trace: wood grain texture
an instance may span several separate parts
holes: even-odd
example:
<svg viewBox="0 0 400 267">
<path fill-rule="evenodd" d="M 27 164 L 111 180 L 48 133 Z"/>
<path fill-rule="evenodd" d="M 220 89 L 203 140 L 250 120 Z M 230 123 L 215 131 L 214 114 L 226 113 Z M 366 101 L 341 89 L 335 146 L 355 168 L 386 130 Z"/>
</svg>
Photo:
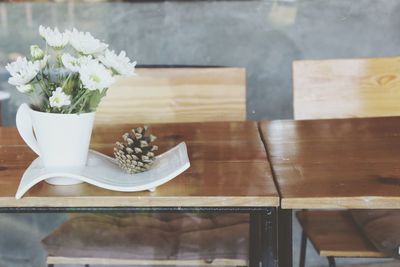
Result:
<svg viewBox="0 0 400 267">
<path fill-rule="evenodd" d="M 399 88 L 400 84 L 397 75 L 400 58 L 383 58 L 379 59 L 364 59 L 305 61 L 294 62 L 293 67 L 294 99 L 295 119 L 304 119 L 367 117 L 375 117 L 393 115 L 398 115 L 400 111 L 400 106 L 396 103 L 400 97 Z M 348 212 L 332 211 L 304 211 L 297 214 L 299 220 L 316 250 L 323 256 L 352 257 L 385 257 L 367 239 L 352 219 Z M 339 132 L 327 126 L 326 130 L 336 131 L 333 140 L 324 140 L 329 143 L 337 141 L 339 149 L 336 153 L 326 153 L 324 158 L 317 159 L 316 156 L 321 156 L 322 150 L 329 152 L 326 147 L 314 146 L 304 157 L 312 161 L 334 163 L 340 155 L 350 161 L 344 166 L 342 161 L 335 166 L 325 166 L 328 164 L 321 164 L 317 168 L 315 163 L 305 162 L 303 163 L 313 169 L 314 175 L 321 175 L 326 172 L 325 176 L 335 180 L 336 168 L 340 168 L 342 177 L 360 177 L 355 174 L 368 175 L 364 170 L 368 167 L 369 171 L 375 172 L 367 164 L 374 162 L 378 159 L 388 158 L 392 155 L 380 155 L 376 146 L 388 147 L 390 143 L 373 140 L 363 140 L 370 151 L 365 151 L 362 155 L 365 161 L 359 171 L 359 165 L 353 166 L 352 160 L 359 155 L 356 150 L 349 150 L 341 143 L 347 143 L 337 139 Z M 377 196 L 364 195 L 342 196 L 320 198 L 319 203 L 315 203 L 313 197 L 296 199 L 292 198 L 290 203 L 300 203 L 309 207 L 320 208 L 330 208 L 333 202 L 338 206 L 347 207 L 350 202 L 352 207 L 358 206 L 363 207 L 373 200 L 375 206 L 382 207 L 389 205 L 398 207 L 398 197 Z M 359 133 L 358 138 L 369 139 L 367 132 Z M 359 187 L 361 182 L 357 181 L 345 186 Z M 302 172 L 302 167 L 292 167 L 295 172 Z M 376 168 L 388 168 L 377 164 Z M 379 210 L 369 210 L 373 213 L 380 212 Z M 335 186 L 346 185 L 342 183 Z"/>
<path fill-rule="evenodd" d="M 164 265 L 172 265 L 176 263 L 180 265 L 200 266 L 231 266 L 236 264 L 247 265 L 248 253 L 249 218 L 248 214 L 229 213 L 219 214 L 197 214 L 167 213 L 145 214 L 141 213 L 129 214 L 114 213 L 108 214 L 83 214 L 70 215 L 70 219 L 42 241 L 42 245 L 48 253 L 48 263 L 79 264 L 94 264 L 98 262 L 105 264 L 114 264 L 121 263 L 146 265 L 160 263 Z"/>
<path fill-rule="evenodd" d="M 400 76 L 399 72 L 400 62 L 400 57 L 392 57 L 390 58 L 350 59 L 336 60 L 317 60 L 295 61 L 293 65 L 294 111 L 294 117 L 297 119 L 312 119 L 362 117 L 395 116 L 400 114 Z"/>
<path fill-rule="evenodd" d="M 377 249 L 383 253 L 387 256 L 393 258 L 399 258 L 400 234 L 398 224 L 400 220 L 400 210 L 387 209 L 377 210 L 363 210 L 359 209 L 355 210 L 350 210 L 350 214 L 356 223 L 360 228 L 365 235 Z"/>
<path fill-rule="evenodd" d="M 357 228 L 348 211 L 326 211 L 315 210 L 311 211 L 301 211 L 296 214 L 299 221 L 303 229 L 317 251 L 322 256 L 347 257 L 384 257 L 385 255 L 377 250 L 363 235 L 360 229 Z"/>
<path fill-rule="evenodd" d="M 239 68 L 137 68 L 137 76 L 119 79 L 108 91 L 107 95 L 102 101 L 96 113 L 96 124 L 144 123 L 185 122 L 228 121 L 240 121 L 246 119 L 246 76 L 245 69 Z"/>
<path fill-rule="evenodd" d="M 263 144 L 259 135 L 257 123 L 253 122 L 210 122 L 208 123 L 193 123 L 157 124 L 151 125 L 153 133 L 159 137 L 160 153 L 183 141 L 187 141 L 189 155 L 191 162 L 191 168 L 166 184 L 160 187 L 154 192 L 142 192 L 130 193 L 116 192 L 95 187 L 88 184 L 82 184 L 70 186 L 53 186 L 43 182 L 35 186 L 20 200 L 15 200 L 15 195 L 22 173 L 36 156 L 23 143 L 15 129 L 0 128 L 0 145 L 0 207 L 106 207 L 129 206 L 223 206 L 279 206 L 279 198 L 275 187 Z M 93 133 L 92 148 L 111 155 L 114 142 L 127 130 L 133 127 L 133 125 L 96 126 Z"/>
<path fill-rule="evenodd" d="M 61 257 L 49 256 L 47 259 L 47 264 L 77 264 L 82 265 L 86 264 L 95 265 L 125 265 L 134 266 L 138 265 L 141 266 L 247 266 L 248 264 L 246 260 L 236 259 L 216 259 L 211 262 L 206 261 L 202 260 L 155 260 L 121 259 L 97 258 L 74 258 Z"/>
<path fill-rule="evenodd" d="M 281 194 L 281 206 L 286 209 L 345 208 L 379 209 L 381 208 L 396 209 L 400 208 L 400 170 L 399 166 L 400 158 L 400 117 L 395 117 L 378 118 L 298 121 L 278 121 L 262 122 L 260 125 L 263 137 L 266 141 L 270 160 L 274 170 L 277 184 Z"/>
</svg>

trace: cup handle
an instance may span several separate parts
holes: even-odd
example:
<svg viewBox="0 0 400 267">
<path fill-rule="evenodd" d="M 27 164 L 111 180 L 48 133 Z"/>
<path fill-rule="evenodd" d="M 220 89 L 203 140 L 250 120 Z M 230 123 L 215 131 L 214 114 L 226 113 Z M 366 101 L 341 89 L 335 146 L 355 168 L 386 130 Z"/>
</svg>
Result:
<svg viewBox="0 0 400 267">
<path fill-rule="evenodd" d="M 31 117 L 30 113 L 30 109 L 28 105 L 26 104 L 22 104 L 18 109 L 16 116 L 16 125 L 19 133 L 22 138 L 29 147 L 39 156 L 40 156 L 40 154 L 38 144 L 33 132 L 33 126 Z"/>
</svg>

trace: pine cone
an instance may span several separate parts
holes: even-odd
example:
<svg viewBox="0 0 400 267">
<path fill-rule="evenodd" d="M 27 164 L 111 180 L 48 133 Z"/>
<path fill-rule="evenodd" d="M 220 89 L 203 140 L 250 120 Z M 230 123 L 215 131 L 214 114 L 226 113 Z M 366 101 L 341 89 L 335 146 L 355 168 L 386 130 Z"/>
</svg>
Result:
<svg viewBox="0 0 400 267">
<path fill-rule="evenodd" d="M 148 170 L 152 165 L 155 159 L 155 154 L 154 152 L 158 150 L 157 146 L 150 144 L 156 140 L 156 136 L 146 133 L 149 127 L 145 126 L 143 128 L 141 127 L 134 129 L 130 132 L 123 135 L 123 142 L 116 142 L 116 145 L 114 149 L 114 155 L 117 160 L 118 164 L 122 169 L 131 174 L 142 172 Z"/>
</svg>

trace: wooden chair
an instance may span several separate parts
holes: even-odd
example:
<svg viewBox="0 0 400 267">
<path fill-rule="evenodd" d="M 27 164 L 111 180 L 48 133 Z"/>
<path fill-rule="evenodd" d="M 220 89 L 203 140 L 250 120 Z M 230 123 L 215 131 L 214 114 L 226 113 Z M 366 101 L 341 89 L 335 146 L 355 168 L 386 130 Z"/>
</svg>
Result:
<svg viewBox="0 0 400 267">
<path fill-rule="evenodd" d="M 241 68 L 210 67 L 204 68 L 184 68 L 137 68 L 138 76 L 120 79 L 108 92 L 98 109 L 96 116 L 96 124 L 140 123 L 222 121 L 242 121 L 246 119 L 246 77 L 245 70 Z M 239 259 L 215 259 L 210 262 L 206 259 L 180 260 L 172 260 L 158 259 L 154 260 L 135 258 L 124 259 L 101 257 L 64 257 L 53 252 L 47 256 L 47 262 L 50 267 L 56 264 L 85 264 L 122 265 L 158 265 L 235 266 L 247 265 L 247 261 Z M 83 227 L 91 227 L 96 228 L 96 224 L 74 223 L 77 217 L 73 217 L 46 238 L 45 242 L 52 239 L 63 240 L 68 240 L 69 236 L 73 231 Z M 168 221 L 179 220 L 182 214 L 169 214 Z M 137 214 L 132 214 L 129 219 L 139 224 Z M 223 214 L 217 216 L 229 216 Z M 153 220 L 150 229 L 155 222 Z M 181 223 L 185 225 L 191 224 Z"/>
<path fill-rule="evenodd" d="M 351 59 L 335 60 L 318 60 L 294 61 L 293 66 L 294 110 L 294 119 L 317 119 L 363 117 L 394 116 L 400 115 L 400 77 L 399 73 L 400 57 L 392 58 Z M 335 257 L 385 257 L 385 255 L 376 249 L 363 234 L 355 223 L 349 211 L 317 211 L 305 210 L 296 213 L 303 230 L 301 245 L 300 262 L 301 267 L 305 266 L 306 244 L 308 237 L 319 254 L 328 258 L 329 266 L 335 266 Z"/>
<path fill-rule="evenodd" d="M 400 79 L 399 75 L 400 57 L 395 57 L 391 58 L 357 59 L 332 60 L 307 61 L 296 61 L 293 63 L 294 115 L 295 119 L 318 119 L 364 117 L 395 116 L 400 115 L 400 107 L 399 103 L 400 97 Z"/>
<path fill-rule="evenodd" d="M 137 123 L 193 122 L 220 121 L 241 121 L 246 120 L 246 84 L 245 70 L 240 68 L 137 68 L 137 76 L 121 79 L 108 91 L 107 95 L 98 108 L 96 115 L 96 124 Z"/>
</svg>

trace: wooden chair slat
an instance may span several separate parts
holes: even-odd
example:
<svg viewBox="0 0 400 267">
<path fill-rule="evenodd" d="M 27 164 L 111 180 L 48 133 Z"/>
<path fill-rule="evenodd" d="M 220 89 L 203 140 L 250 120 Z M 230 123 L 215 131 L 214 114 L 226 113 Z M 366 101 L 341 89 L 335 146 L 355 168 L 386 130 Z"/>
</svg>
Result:
<svg viewBox="0 0 400 267">
<path fill-rule="evenodd" d="M 96 124 L 145 123 L 180 122 L 232 121 L 242 121 L 246 119 L 246 77 L 245 70 L 241 68 L 137 68 L 137 76 L 120 78 L 108 91 L 98 108 L 96 115 Z"/>
<path fill-rule="evenodd" d="M 303 229 L 319 254 L 322 256 L 347 257 L 384 257 L 385 255 L 379 251 L 365 238 L 352 219 L 351 214 L 347 211 L 333 211 L 311 210 L 297 212 L 296 215 Z"/>
<path fill-rule="evenodd" d="M 394 57 L 390 58 L 349 59 L 329 60 L 315 60 L 293 61 L 293 68 L 294 108 L 294 117 L 297 119 L 313 119 L 336 118 L 393 116 L 400 116 L 400 110 L 399 106 L 400 98 L 400 76 L 399 72 L 400 62 L 400 57 Z"/>
</svg>

